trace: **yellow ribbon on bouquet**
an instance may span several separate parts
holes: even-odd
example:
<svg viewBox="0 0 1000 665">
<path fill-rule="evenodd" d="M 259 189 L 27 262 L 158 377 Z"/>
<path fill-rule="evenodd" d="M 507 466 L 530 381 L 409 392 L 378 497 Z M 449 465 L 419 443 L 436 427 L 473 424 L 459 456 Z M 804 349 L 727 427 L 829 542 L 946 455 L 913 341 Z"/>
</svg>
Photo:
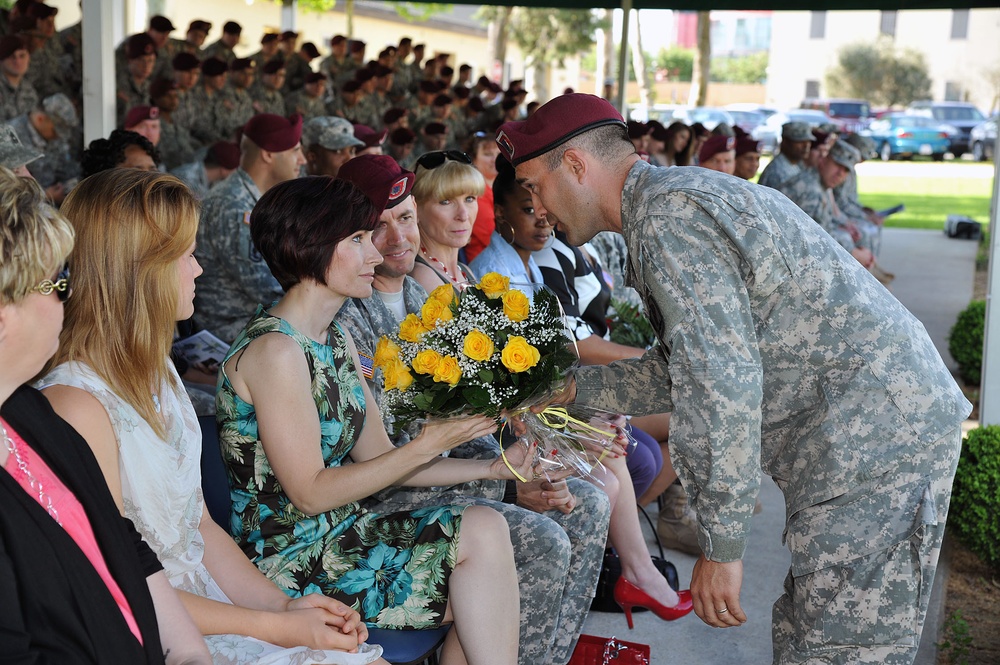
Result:
<svg viewBox="0 0 1000 665">
<path fill-rule="evenodd" d="M 600 429 L 570 415 L 566 408 L 550 406 L 535 414 L 544 425 L 555 430 L 564 430 L 572 424 L 580 428 L 590 430 L 602 436 L 609 435 L 607 431 Z M 502 460 L 514 476 L 523 484 L 529 481 L 519 474 L 509 462 L 502 448 L 501 453 Z M 590 469 L 596 468 L 601 463 L 608 453 L 607 449 L 604 449 L 596 462 Z M 511 417 L 530 410 L 529 408 L 522 408 L 512 414 Z M 504 429 L 509 425 L 509 418 L 504 421 Z"/>
</svg>

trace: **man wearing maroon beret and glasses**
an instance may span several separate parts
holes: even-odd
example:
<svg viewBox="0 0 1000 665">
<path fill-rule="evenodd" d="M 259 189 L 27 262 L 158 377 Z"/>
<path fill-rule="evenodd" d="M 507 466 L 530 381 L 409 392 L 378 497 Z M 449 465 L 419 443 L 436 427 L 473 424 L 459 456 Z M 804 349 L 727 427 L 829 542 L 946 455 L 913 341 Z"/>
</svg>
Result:
<svg viewBox="0 0 1000 665">
<path fill-rule="evenodd" d="M 740 626 L 748 619 L 740 604 L 742 564 L 762 468 L 783 491 L 788 515 L 784 537 L 792 555 L 791 568 L 773 612 L 774 663 L 911 663 L 917 650 L 944 529 L 961 438 L 960 425 L 971 409 L 921 324 L 816 223 L 778 192 L 701 168 L 657 169 L 639 159 L 616 109 L 592 95 L 569 94 L 548 102 L 526 121 L 502 124 L 496 142 L 515 168 L 518 181 L 531 193 L 535 214 L 558 224 L 576 246 L 604 230 L 622 233 L 628 248 L 627 282 L 638 290 L 660 343 L 641 358 L 579 369 L 559 399 L 640 415 L 672 410 L 670 454 L 697 513 L 702 554 L 694 569 L 690 588 L 697 614 L 712 627 Z"/>
<path fill-rule="evenodd" d="M 270 304 L 284 293 L 252 243 L 249 227 L 250 212 L 261 195 L 277 184 L 298 177 L 305 160 L 301 148 L 302 117 L 295 114 L 287 118 L 269 114 L 260 114 L 251 118 L 242 131 L 240 167 L 210 191 L 203 204 L 197 238 L 197 257 L 205 271 L 199 280 L 195 303 L 197 319 L 202 326 L 227 343 L 232 341 L 252 314 L 258 304 Z"/>
<path fill-rule="evenodd" d="M 561 665 L 567 662 L 588 611 L 599 572 L 610 508 L 606 493 L 579 478 L 552 482 L 543 479 L 525 483 L 480 481 L 444 488 L 397 487 L 377 493 L 372 510 L 395 512 L 444 505 L 485 505 L 501 513 L 510 528 L 521 600 L 520 615 L 519 664 L 524 665 Z M 339 178 L 351 181 L 369 197 L 381 214 L 371 240 L 384 259 L 376 268 L 372 296 L 348 300 L 335 318 L 350 332 L 360 355 L 361 369 L 378 403 L 382 396 L 384 381 L 382 373 L 370 364 L 379 336 L 393 333 L 408 313 L 419 313 L 428 293 L 410 276 L 420 243 L 415 204 L 410 194 L 415 176 L 386 155 L 362 155 L 351 160 L 340 171 Z M 450 456 L 460 458 L 494 458 L 500 454 L 499 444 L 491 435 L 466 442 L 451 451 Z M 411 440 L 404 432 L 392 442 L 399 447 Z"/>
</svg>

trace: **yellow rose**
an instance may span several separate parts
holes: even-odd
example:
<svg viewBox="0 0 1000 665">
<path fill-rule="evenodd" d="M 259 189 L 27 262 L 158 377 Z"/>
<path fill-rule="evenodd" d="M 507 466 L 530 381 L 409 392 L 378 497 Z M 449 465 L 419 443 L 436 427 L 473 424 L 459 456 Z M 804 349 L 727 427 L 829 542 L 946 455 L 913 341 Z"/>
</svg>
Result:
<svg viewBox="0 0 1000 665">
<path fill-rule="evenodd" d="M 402 361 L 397 360 L 398 367 L 397 368 L 397 388 L 402 392 L 407 390 L 412 384 L 414 379 L 407 366 Z"/>
<path fill-rule="evenodd" d="M 435 351 L 430 349 L 426 349 L 419 352 L 414 359 L 412 365 L 415 372 L 421 374 L 434 374 L 435 369 L 441 360 L 441 355 Z"/>
<path fill-rule="evenodd" d="M 440 301 L 433 299 L 428 299 L 421 309 L 421 317 L 423 325 L 428 329 L 432 329 L 438 321 L 446 321 L 452 319 L 452 314 L 449 306 L 443 305 Z"/>
<path fill-rule="evenodd" d="M 521 290 L 513 289 L 508 291 L 502 296 L 503 308 L 505 314 L 511 321 L 516 322 L 523 321 L 528 318 L 530 306 L 530 302 L 527 296 Z"/>
<path fill-rule="evenodd" d="M 373 360 L 374 366 L 379 368 L 383 367 L 391 360 L 398 357 L 401 350 L 398 345 L 386 336 L 382 336 L 377 343 Z"/>
<path fill-rule="evenodd" d="M 414 343 L 418 342 L 423 335 L 429 330 L 416 315 L 411 313 L 407 315 L 400 325 L 399 337 L 405 341 Z"/>
<path fill-rule="evenodd" d="M 508 291 L 510 281 L 508 277 L 495 272 L 490 272 L 483 276 L 479 283 L 478 288 L 484 292 L 488 298 L 496 298 L 501 296 Z"/>
<path fill-rule="evenodd" d="M 451 356 L 443 356 L 434 371 L 433 380 L 436 382 L 447 383 L 453 386 L 457 384 L 463 375 L 457 359 Z"/>
<path fill-rule="evenodd" d="M 446 306 L 450 306 L 452 302 L 454 302 L 456 298 L 455 289 L 450 285 L 444 284 L 434 289 L 429 295 L 429 298 L 437 301 Z"/>
<path fill-rule="evenodd" d="M 478 330 L 473 330 L 464 338 L 463 351 L 466 356 L 476 361 L 485 361 L 493 356 L 495 349 L 494 343 L 490 337 Z"/>
<path fill-rule="evenodd" d="M 523 337 L 517 336 L 511 336 L 501 354 L 501 360 L 504 366 L 512 372 L 517 373 L 526 371 L 533 367 L 539 362 L 540 356 L 538 349 L 528 343 Z"/>
</svg>

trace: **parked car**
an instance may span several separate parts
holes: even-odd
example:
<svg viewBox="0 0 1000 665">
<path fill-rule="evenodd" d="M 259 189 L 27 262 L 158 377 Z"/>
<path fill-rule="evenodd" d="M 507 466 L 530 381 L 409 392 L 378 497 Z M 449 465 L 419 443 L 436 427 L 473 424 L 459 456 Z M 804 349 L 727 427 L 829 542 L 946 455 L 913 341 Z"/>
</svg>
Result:
<svg viewBox="0 0 1000 665">
<path fill-rule="evenodd" d="M 863 133 L 872 139 L 882 160 L 887 161 L 897 157 L 929 156 L 938 161 L 943 160 L 945 153 L 949 150 L 950 142 L 947 128 L 933 118 L 921 115 L 898 112 L 889 114 L 871 123 L 867 131 Z"/>
<path fill-rule="evenodd" d="M 921 101 L 912 103 L 909 107 L 908 113 L 926 116 L 934 119 L 939 123 L 948 125 L 954 129 L 950 131 L 950 145 L 949 150 L 955 157 L 959 157 L 970 149 L 970 133 L 973 128 L 987 119 L 975 105 L 962 102 L 943 102 Z"/>
<path fill-rule="evenodd" d="M 820 125 L 832 121 L 830 117 L 820 111 L 800 109 L 789 110 L 789 111 L 776 113 L 772 115 L 761 125 L 751 132 L 752 138 L 762 144 L 762 151 L 768 153 L 774 152 L 780 139 L 782 125 L 788 122 L 804 122 L 815 128 Z"/>
<path fill-rule="evenodd" d="M 709 130 L 713 129 L 719 124 L 723 122 L 731 126 L 735 125 L 733 116 L 724 109 L 712 107 L 692 107 L 677 105 L 658 104 L 647 108 L 645 107 L 637 106 L 630 110 L 629 115 L 631 119 L 646 122 L 650 120 L 656 120 L 668 127 L 672 122 L 679 121 L 689 125 L 699 122 Z"/>
<path fill-rule="evenodd" d="M 762 113 L 755 111 L 726 109 L 729 114 L 733 117 L 735 125 L 741 128 L 749 134 L 755 129 L 766 121 L 766 116 Z"/>
<path fill-rule="evenodd" d="M 862 99 L 818 98 L 807 98 L 799 105 L 803 109 L 809 109 L 821 111 L 827 114 L 844 133 L 857 133 L 866 129 L 873 119 L 869 103 Z"/>
<path fill-rule="evenodd" d="M 976 161 L 984 161 L 993 159 L 997 136 L 997 118 L 995 117 L 974 127 L 970 132 L 971 150 Z"/>
</svg>

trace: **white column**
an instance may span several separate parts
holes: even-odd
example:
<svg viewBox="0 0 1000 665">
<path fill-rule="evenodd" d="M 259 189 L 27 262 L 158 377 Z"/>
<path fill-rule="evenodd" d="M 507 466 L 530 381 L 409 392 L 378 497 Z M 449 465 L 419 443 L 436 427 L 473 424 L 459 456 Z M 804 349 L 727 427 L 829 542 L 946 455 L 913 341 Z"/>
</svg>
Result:
<svg viewBox="0 0 1000 665">
<path fill-rule="evenodd" d="M 617 106 L 623 117 L 627 120 L 628 114 L 625 101 L 626 95 L 626 87 L 628 79 L 629 31 L 630 29 L 629 22 L 632 6 L 632 0 L 622 0 L 622 32 L 619 44 L 618 84 L 617 99 Z"/>
<path fill-rule="evenodd" d="M 115 127 L 116 99 L 116 88 L 114 54 L 115 45 L 122 41 L 125 32 L 124 19 L 125 14 L 124 0 L 93 0 L 83 3 L 82 12 L 83 112 L 85 145 L 94 139 L 107 137 Z"/>
<path fill-rule="evenodd" d="M 282 31 L 296 31 L 297 17 L 297 0 L 283 0 L 281 11 L 281 25 Z"/>
<path fill-rule="evenodd" d="M 997 223 L 998 213 L 1000 206 L 1000 180 L 997 176 L 1000 171 L 1000 142 L 994 146 L 994 185 L 990 216 L 989 258 L 986 321 L 984 336 L 983 363 L 981 378 L 980 405 L 980 422 L 983 426 L 1000 424 L 1000 305 L 995 298 L 1000 296 L 1000 250 L 1000 227 Z"/>
</svg>

